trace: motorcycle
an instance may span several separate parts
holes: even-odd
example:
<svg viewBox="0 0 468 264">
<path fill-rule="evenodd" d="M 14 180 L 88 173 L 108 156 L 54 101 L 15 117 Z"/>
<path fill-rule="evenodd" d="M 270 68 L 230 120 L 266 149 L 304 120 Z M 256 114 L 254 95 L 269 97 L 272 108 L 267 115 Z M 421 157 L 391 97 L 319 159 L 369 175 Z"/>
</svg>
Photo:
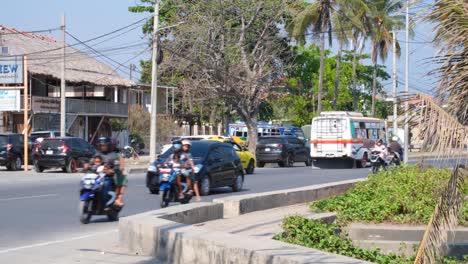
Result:
<svg viewBox="0 0 468 264">
<path fill-rule="evenodd" d="M 84 224 L 89 224 L 92 215 L 106 215 L 110 221 L 117 221 L 121 207 L 113 206 L 114 201 L 116 200 L 115 185 L 113 177 L 114 176 L 106 175 L 102 172 L 103 168 L 102 166 L 98 168 L 97 173 L 85 173 L 80 182 L 81 189 L 80 190 L 80 201 L 79 206 L 80 222 Z"/>
<path fill-rule="evenodd" d="M 160 204 L 161 208 L 165 208 L 172 202 L 180 202 L 181 204 L 185 204 L 189 203 L 194 194 L 189 193 L 189 188 L 186 182 L 182 182 L 181 185 L 183 189 L 182 191 L 184 196 L 181 200 L 178 196 L 178 192 L 176 180 L 177 176 L 189 172 L 180 170 L 182 169 L 175 168 L 170 164 L 162 167 L 158 168 L 159 180 L 159 191 L 163 193 L 161 193 L 161 202 Z"/>
<path fill-rule="evenodd" d="M 380 152 L 381 151 L 372 151 L 370 161 L 371 161 L 372 173 L 376 174 L 380 169 L 381 167 L 385 170 L 390 166 L 394 165 L 399 166 L 401 163 L 401 161 L 399 153 L 395 152 L 390 152 L 391 157 L 388 161 L 383 159 L 379 156 Z"/>
</svg>

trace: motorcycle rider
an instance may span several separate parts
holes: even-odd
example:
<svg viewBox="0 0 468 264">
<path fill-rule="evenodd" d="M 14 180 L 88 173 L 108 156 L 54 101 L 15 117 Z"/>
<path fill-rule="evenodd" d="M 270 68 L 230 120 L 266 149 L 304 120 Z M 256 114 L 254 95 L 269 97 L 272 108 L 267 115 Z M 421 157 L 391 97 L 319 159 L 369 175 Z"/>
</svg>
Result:
<svg viewBox="0 0 468 264">
<path fill-rule="evenodd" d="M 181 169 L 185 169 L 186 168 L 189 161 L 189 157 L 188 156 L 182 149 L 182 142 L 178 140 L 172 142 L 172 144 L 174 149 L 174 153 L 170 155 L 165 163 L 171 163 L 173 166 L 173 168 Z M 176 179 L 177 188 L 178 194 L 178 198 L 183 200 L 184 196 L 181 180 L 182 182 L 182 177 L 181 173 L 178 173 Z M 191 183 L 191 181 L 189 177 L 186 177 L 186 182 L 190 189 Z M 191 190 L 188 192 L 192 192 Z"/>
<path fill-rule="evenodd" d="M 184 153 L 186 153 L 189 159 L 187 165 L 186 163 L 186 168 L 189 169 L 189 177 L 192 182 L 192 185 L 190 185 L 190 188 L 194 190 L 196 197 L 196 201 L 201 201 L 198 185 L 198 178 L 197 180 L 194 170 L 195 172 L 195 167 L 190 150 L 192 144 L 190 140 L 189 139 L 185 139 L 181 141 L 182 145 L 182 149 Z"/>
<path fill-rule="evenodd" d="M 398 141 L 398 137 L 397 136 L 393 136 L 392 139 L 391 144 L 390 142 L 389 148 L 391 152 L 398 153 L 400 158 L 400 161 L 403 160 L 403 149 L 401 145 Z"/>
<path fill-rule="evenodd" d="M 373 147 L 371 151 L 375 151 L 379 152 L 379 157 L 384 161 L 383 163 L 385 167 L 386 165 L 387 158 L 388 156 L 388 152 L 387 147 L 383 144 L 383 140 L 381 139 L 379 139 L 376 143 L 374 147 Z"/>
<path fill-rule="evenodd" d="M 102 157 L 102 163 L 110 165 L 107 171 L 107 174 L 114 173 L 114 179 L 116 188 L 115 192 L 117 198 L 113 204 L 119 207 L 123 207 L 123 198 L 126 188 L 127 182 L 128 182 L 126 177 L 122 171 L 124 167 L 124 159 L 111 149 L 111 139 L 108 137 L 99 137 L 98 140 L 98 155 Z"/>
</svg>

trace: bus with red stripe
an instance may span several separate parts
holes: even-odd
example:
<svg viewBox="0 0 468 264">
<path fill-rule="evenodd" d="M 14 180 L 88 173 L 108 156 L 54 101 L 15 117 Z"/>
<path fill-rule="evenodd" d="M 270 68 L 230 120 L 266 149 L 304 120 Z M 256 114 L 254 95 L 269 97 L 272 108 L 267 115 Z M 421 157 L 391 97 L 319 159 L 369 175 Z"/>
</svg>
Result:
<svg viewBox="0 0 468 264">
<path fill-rule="evenodd" d="M 368 161 L 370 157 L 370 150 L 373 146 L 374 142 L 381 138 L 383 139 L 385 134 L 385 121 L 377 118 L 365 117 L 360 113 L 355 112 L 333 111 L 329 112 L 322 112 L 320 116 L 314 118 L 310 127 L 311 131 L 310 146 L 311 152 L 310 154 L 314 161 L 314 165 L 319 165 L 321 161 L 329 159 L 341 159 L 352 160 L 357 167 L 366 167 Z"/>
</svg>

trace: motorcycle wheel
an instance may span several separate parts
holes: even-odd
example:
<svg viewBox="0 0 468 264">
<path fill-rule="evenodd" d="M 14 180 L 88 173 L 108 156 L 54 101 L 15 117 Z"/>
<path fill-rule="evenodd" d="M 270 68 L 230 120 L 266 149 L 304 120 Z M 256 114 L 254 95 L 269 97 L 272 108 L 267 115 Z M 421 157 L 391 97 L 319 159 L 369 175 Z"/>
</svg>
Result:
<svg viewBox="0 0 468 264">
<path fill-rule="evenodd" d="M 161 197 L 161 201 L 160 205 L 162 209 L 163 208 L 168 207 L 171 199 L 170 200 L 171 196 L 171 191 L 169 190 L 164 190 L 162 195 Z"/>
<path fill-rule="evenodd" d="M 90 221 L 92 214 L 93 213 L 88 210 L 92 205 L 92 202 L 90 201 L 80 201 L 79 208 L 80 218 L 80 222 L 83 224 L 88 224 Z"/>
<path fill-rule="evenodd" d="M 108 220 L 111 221 L 117 221 L 119 218 L 118 213 L 119 215 L 119 212 L 112 210 L 110 210 L 110 211 L 107 215 Z"/>
</svg>

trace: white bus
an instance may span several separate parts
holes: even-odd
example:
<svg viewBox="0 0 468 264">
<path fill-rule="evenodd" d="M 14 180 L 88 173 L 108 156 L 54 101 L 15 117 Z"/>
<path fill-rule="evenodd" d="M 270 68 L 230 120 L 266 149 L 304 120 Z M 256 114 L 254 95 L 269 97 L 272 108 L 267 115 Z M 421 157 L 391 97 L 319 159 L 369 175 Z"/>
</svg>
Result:
<svg viewBox="0 0 468 264">
<path fill-rule="evenodd" d="M 311 151 L 310 155 L 315 161 L 316 166 L 320 166 L 320 161 L 327 159 L 349 159 L 354 161 L 357 167 L 366 167 L 368 161 L 370 156 L 370 152 L 369 148 L 373 147 L 373 143 L 379 139 L 384 139 L 385 133 L 385 125 L 384 120 L 368 117 L 364 117 L 361 113 L 351 112 L 331 111 L 333 112 L 322 112 L 321 115 L 312 120 L 311 129 L 310 147 Z"/>
</svg>

